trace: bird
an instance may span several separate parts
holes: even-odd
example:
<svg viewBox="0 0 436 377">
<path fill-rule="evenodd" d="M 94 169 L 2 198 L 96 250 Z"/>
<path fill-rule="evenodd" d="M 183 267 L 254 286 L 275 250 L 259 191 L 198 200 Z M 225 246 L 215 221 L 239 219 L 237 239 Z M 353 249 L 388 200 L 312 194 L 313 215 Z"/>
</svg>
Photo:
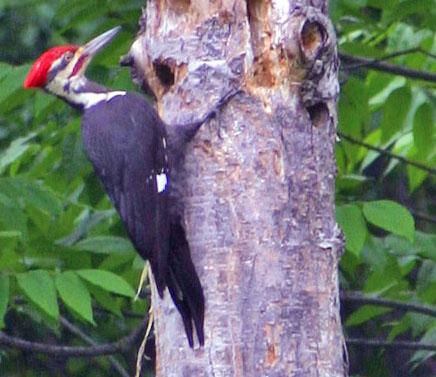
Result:
<svg viewBox="0 0 436 377">
<path fill-rule="evenodd" d="M 190 255 L 189 244 L 179 215 L 172 214 L 171 185 L 171 164 L 166 126 L 154 108 L 141 94 L 107 88 L 86 78 L 85 72 L 93 57 L 113 40 L 122 28 L 116 27 L 96 37 L 82 46 L 66 45 L 53 47 L 46 51 L 35 61 L 24 82 L 24 89 L 36 88 L 58 97 L 82 113 L 81 131 L 84 149 L 104 189 L 117 211 L 133 245 L 142 258 L 149 261 L 155 284 L 160 298 L 164 298 L 164 292 L 167 287 L 171 297 L 182 318 L 189 345 L 193 349 L 194 341 L 194 327 L 200 346 L 204 345 L 204 324 L 205 300 L 201 284 Z M 173 144 L 181 147 L 203 121 L 214 115 L 213 110 L 208 116 L 192 125 L 189 136 L 180 135 L 181 140 L 175 140 Z"/>
</svg>

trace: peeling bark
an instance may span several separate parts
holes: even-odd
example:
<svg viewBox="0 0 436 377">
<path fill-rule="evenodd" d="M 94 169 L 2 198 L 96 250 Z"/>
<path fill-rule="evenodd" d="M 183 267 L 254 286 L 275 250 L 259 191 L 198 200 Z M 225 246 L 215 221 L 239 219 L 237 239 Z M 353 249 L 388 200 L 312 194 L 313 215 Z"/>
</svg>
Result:
<svg viewBox="0 0 436 377">
<path fill-rule="evenodd" d="M 141 30 L 129 53 L 134 75 L 139 84 L 155 96 L 159 113 L 167 125 L 183 125 L 204 115 L 231 88 L 242 87 L 243 93 L 235 97 L 223 108 L 218 117 L 203 126 L 188 147 L 183 171 L 176 174 L 173 184 L 184 205 L 184 219 L 192 254 L 206 296 L 205 347 L 192 350 L 188 347 L 181 320 L 168 295 L 162 301 L 153 293 L 157 355 L 157 376 L 217 377 L 296 376 L 344 376 L 343 345 L 339 309 L 337 265 L 343 248 L 343 240 L 334 218 L 334 145 L 336 134 L 337 69 L 338 63 L 334 30 L 326 15 L 326 0 L 287 1 L 241 0 L 149 0 L 141 22 Z"/>
</svg>

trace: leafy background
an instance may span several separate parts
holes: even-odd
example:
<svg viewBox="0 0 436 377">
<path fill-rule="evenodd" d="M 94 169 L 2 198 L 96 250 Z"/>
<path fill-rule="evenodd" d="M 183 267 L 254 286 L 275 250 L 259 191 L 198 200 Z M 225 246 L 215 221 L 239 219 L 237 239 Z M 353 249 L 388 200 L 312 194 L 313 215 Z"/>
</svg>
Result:
<svg viewBox="0 0 436 377">
<path fill-rule="evenodd" d="M 121 25 L 124 29 L 108 48 L 98 56 L 89 71 L 89 75 L 95 80 L 120 89 L 135 90 L 128 71 L 117 66 L 120 56 L 126 53 L 135 34 L 143 1 L 58 1 L 22 0 L 18 1 L 0 1 L 0 140 L 0 324 L 11 335 L 33 341 L 53 344 L 84 345 L 60 325 L 61 317 L 74 323 L 99 344 L 115 341 L 130 333 L 137 326 L 148 310 L 147 299 L 132 300 L 144 264 L 134 251 L 111 204 L 103 192 L 82 149 L 79 114 L 62 102 L 41 92 L 23 90 L 22 85 L 33 60 L 49 47 L 61 44 L 81 43 L 114 26 Z M 12 348 L 0 348 L 0 376 L 38 376 L 43 375 L 82 376 L 107 376 L 114 366 L 106 359 L 101 358 L 91 361 L 79 358 L 69 359 L 22 351 Z"/>
<path fill-rule="evenodd" d="M 143 0 L 61 0 L 57 1 L 31 0 L 10 1 L 0 0 L 0 192 L 0 327 L 10 335 L 48 344 L 83 345 L 83 341 L 64 326 L 66 319 L 99 343 L 116 341 L 137 327 L 148 308 L 147 299 L 132 300 L 143 266 L 126 237 L 118 217 L 95 177 L 82 149 L 79 115 L 62 102 L 39 92 L 22 90 L 22 84 L 33 60 L 45 49 L 58 44 L 81 43 L 116 25 L 122 25 L 123 31 L 106 50 L 97 57 L 89 70 L 92 79 L 120 89 L 135 90 L 127 70 L 118 67 L 119 57 L 127 52 L 137 26 Z M 350 373 L 357 376 L 436 376 L 435 350 L 370 347 L 363 341 L 370 339 L 436 344 L 436 318 L 406 307 L 386 306 L 386 300 L 422 307 L 436 302 L 436 187 L 434 166 L 436 162 L 435 103 L 434 81 L 411 79 L 404 75 L 396 75 L 342 59 L 341 76 L 342 93 L 339 104 L 339 131 L 342 137 L 336 148 L 338 171 L 336 191 L 338 221 L 346 237 L 346 249 L 340 265 L 344 330 L 349 341 Z M 399 51 L 415 49 L 388 60 L 391 64 L 436 73 L 436 42 L 435 38 L 436 0 L 331 0 L 331 15 L 338 33 L 340 51 L 350 55 L 378 59 Z M 113 371 L 114 359 L 102 358 L 92 359 L 55 357 L 41 353 L 24 352 L 15 348 L 0 348 L 0 376 L 103 376 Z M 131 356 L 118 356 L 116 361 L 131 372 L 135 361 Z M 370 305 L 360 300 L 361 296 L 374 299 Z M 145 374 L 152 374 L 151 364 Z"/>
<path fill-rule="evenodd" d="M 432 359 L 435 351 L 419 349 L 422 343 L 436 344 L 436 320 L 434 316 L 423 315 L 410 307 L 405 310 L 387 306 L 387 302 L 414 304 L 420 309 L 424 305 L 432 305 L 436 302 L 435 173 L 436 152 L 435 133 L 435 80 L 420 80 L 377 70 L 344 58 L 349 55 L 378 59 L 403 51 L 407 52 L 390 59 L 387 63 L 411 69 L 432 72 L 436 71 L 435 1 L 387 0 L 335 0 L 330 3 L 331 16 L 337 29 L 342 60 L 341 74 L 342 92 L 339 104 L 339 130 L 343 138 L 335 150 L 339 172 L 336 188 L 337 218 L 346 236 L 346 250 L 340 265 L 343 293 L 342 314 L 346 337 L 355 341 L 349 344 L 351 374 L 370 376 L 436 376 L 436 362 Z M 370 347 L 361 338 L 389 341 L 416 342 L 417 350 L 409 350 L 404 345 L 393 348 Z M 353 297 L 357 294 L 376 299 L 374 305 L 364 305 Z M 381 153 L 370 147 L 380 148 L 390 153 Z M 364 142 L 369 148 L 355 141 Z"/>
</svg>

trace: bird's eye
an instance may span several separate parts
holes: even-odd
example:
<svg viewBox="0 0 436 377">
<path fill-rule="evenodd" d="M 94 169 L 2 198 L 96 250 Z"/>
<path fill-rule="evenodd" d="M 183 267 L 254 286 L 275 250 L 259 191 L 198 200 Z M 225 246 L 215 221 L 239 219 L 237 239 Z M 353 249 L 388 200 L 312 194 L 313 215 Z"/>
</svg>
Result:
<svg viewBox="0 0 436 377">
<path fill-rule="evenodd" d="M 74 54 L 70 51 L 66 52 L 64 55 L 64 59 L 67 61 L 71 61 L 72 57 L 73 59 Z"/>
</svg>

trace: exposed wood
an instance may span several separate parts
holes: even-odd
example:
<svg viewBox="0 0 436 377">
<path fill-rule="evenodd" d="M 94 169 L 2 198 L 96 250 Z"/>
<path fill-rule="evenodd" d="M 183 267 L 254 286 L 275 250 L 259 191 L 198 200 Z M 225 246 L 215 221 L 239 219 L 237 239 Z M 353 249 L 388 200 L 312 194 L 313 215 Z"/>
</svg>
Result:
<svg viewBox="0 0 436 377">
<path fill-rule="evenodd" d="M 154 292 L 154 311 L 157 347 L 157 376 L 222 377 L 344 376 L 343 343 L 339 313 L 338 279 L 337 266 L 343 247 L 343 241 L 334 216 L 334 145 L 336 134 L 336 102 L 338 93 L 336 41 L 333 28 L 326 15 L 326 0 L 300 1 L 226 0 L 218 1 L 192 0 L 167 1 L 149 0 L 141 23 L 142 29 L 130 51 L 136 78 L 142 86 L 154 92 L 161 117 L 168 125 L 183 124 L 201 117 L 231 88 L 242 87 L 244 92 L 231 100 L 217 117 L 204 125 L 188 147 L 183 174 L 179 173 L 173 182 L 183 199 L 185 224 L 194 260 L 206 296 L 205 347 L 192 350 L 188 347 L 180 318 L 169 297 L 161 301 Z"/>
</svg>

